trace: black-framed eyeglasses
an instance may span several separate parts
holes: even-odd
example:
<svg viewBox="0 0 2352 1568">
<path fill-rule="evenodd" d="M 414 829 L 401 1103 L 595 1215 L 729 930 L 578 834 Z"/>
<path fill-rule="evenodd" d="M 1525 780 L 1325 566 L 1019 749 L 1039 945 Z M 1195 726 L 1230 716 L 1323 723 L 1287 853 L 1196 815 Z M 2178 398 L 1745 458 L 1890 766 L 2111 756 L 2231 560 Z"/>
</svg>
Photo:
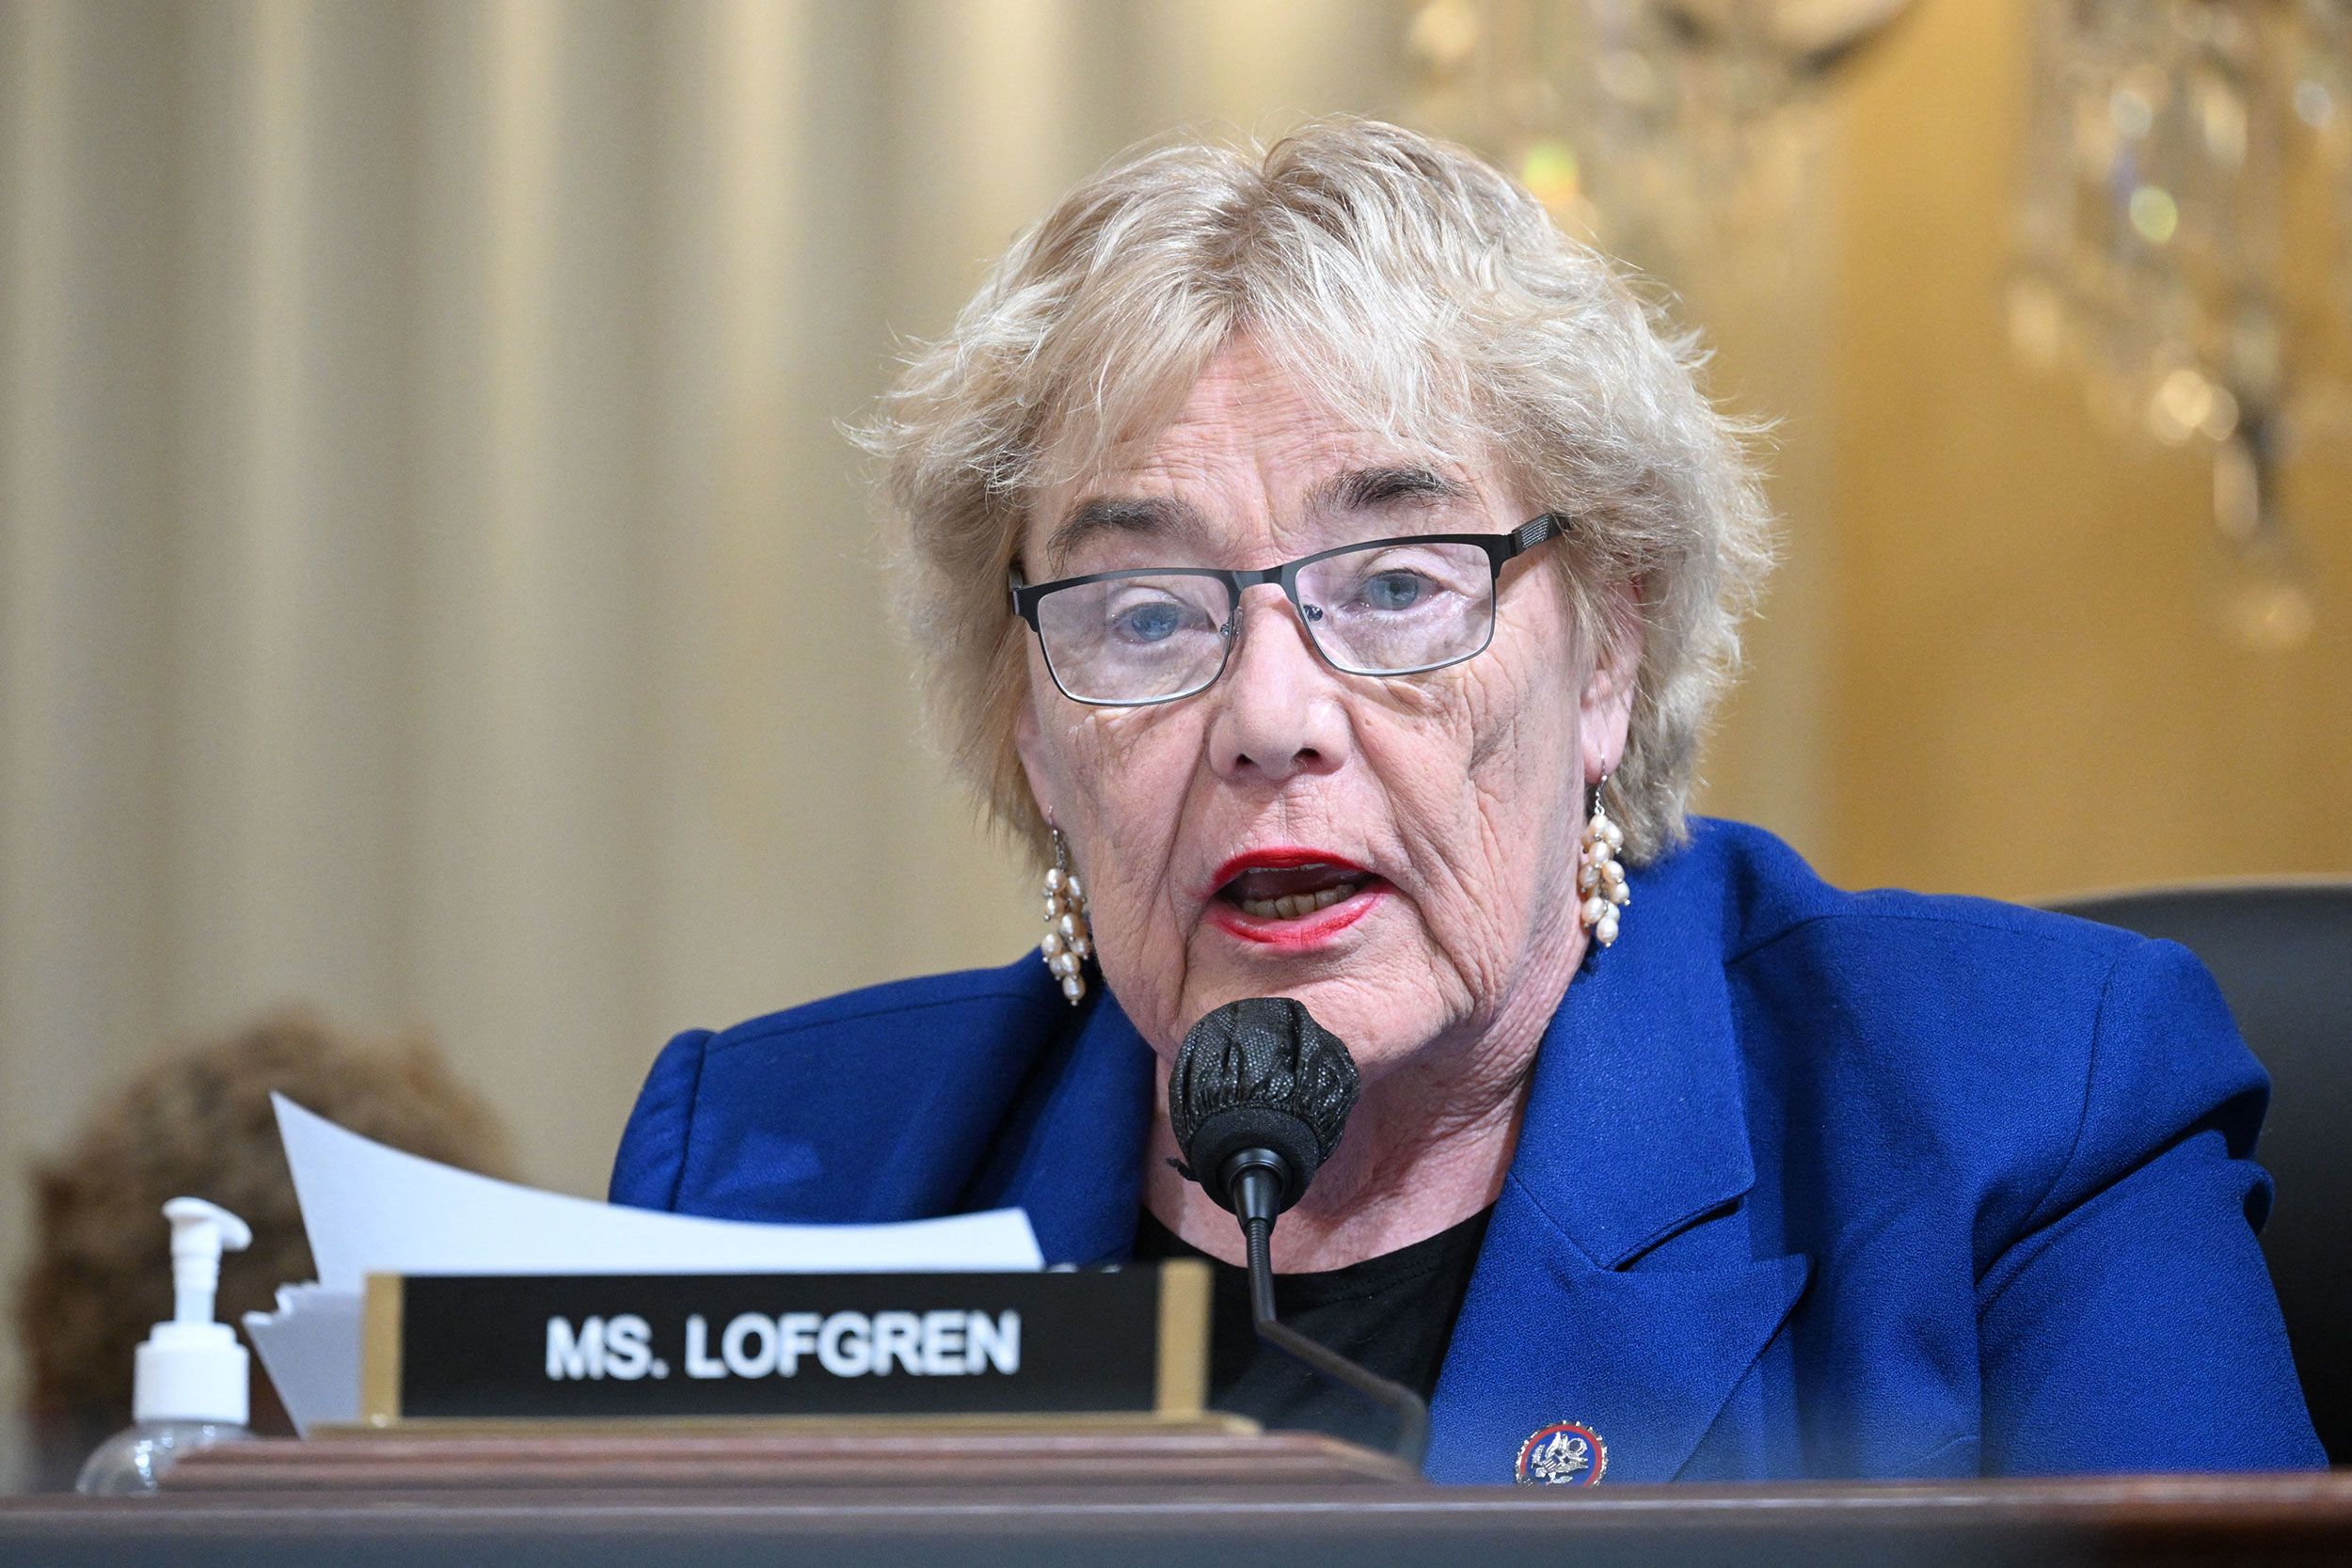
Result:
<svg viewBox="0 0 2352 1568">
<path fill-rule="evenodd" d="M 1438 534 L 1397 537 L 1346 545 L 1261 570 L 1147 567 L 1094 573 L 1029 586 L 1016 564 L 1009 575 L 1012 609 L 1036 632 L 1057 688 L 1075 702 L 1103 706 L 1138 706 L 1178 700 L 1204 689 L 1221 674 L 1237 639 L 1239 599 L 1252 586 L 1279 585 L 1296 611 L 1319 657 L 1344 673 L 1372 676 L 1409 676 L 1460 663 L 1486 650 L 1494 634 L 1499 577 L 1509 561 L 1567 531 L 1571 516 L 1549 512 L 1503 534 Z"/>
</svg>

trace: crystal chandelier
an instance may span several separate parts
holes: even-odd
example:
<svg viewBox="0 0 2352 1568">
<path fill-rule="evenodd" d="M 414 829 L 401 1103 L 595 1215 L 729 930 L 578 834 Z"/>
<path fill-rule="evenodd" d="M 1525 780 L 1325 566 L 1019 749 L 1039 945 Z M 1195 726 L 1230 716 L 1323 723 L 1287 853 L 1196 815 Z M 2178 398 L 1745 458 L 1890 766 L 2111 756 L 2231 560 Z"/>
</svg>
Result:
<svg viewBox="0 0 2352 1568">
<path fill-rule="evenodd" d="M 2352 329 L 2352 0 L 2041 0 L 2020 223 L 2019 268 L 2009 299 L 2014 346 L 2032 364 L 2078 370 L 2095 414 L 2113 430 L 2210 453 L 2214 467 L 2213 521 L 2227 562 L 2221 606 L 2232 630 L 2253 647 L 2292 648 L 2309 637 L 2316 608 L 2280 496 L 2279 474 L 2298 446 L 2344 422 L 2347 337 Z"/>
<path fill-rule="evenodd" d="M 1773 271 L 1788 253 L 1770 236 L 1796 209 L 1815 140 L 1802 112 L 1836 71 L 1907 6 L 1910 0 L 1425 0 L 1413 10 L 1406 37 L 1418 122 L 1492 155 L 1548 204 L 1565 228 L 1678 284 L 1723 283 L 1721 258 L 1737 249 L 1742 286 L 1768 291 L 1782 281 Z"/>
</svg>

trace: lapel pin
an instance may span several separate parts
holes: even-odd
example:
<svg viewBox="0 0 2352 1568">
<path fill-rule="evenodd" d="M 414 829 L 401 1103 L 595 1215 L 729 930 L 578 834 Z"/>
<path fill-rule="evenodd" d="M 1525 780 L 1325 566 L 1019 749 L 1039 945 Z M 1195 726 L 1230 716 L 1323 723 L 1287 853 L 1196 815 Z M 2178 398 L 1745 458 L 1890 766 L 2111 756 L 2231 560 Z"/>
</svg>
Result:
<svg viewBox="0 0 2352 1568">
<path fill-rule="evenodd" d="M 1518 1484 L 1594 1486 L 1600 1481 L 1608 1461 L 1605 1444 L 1594 1429 L 1580 1423 L 1564 1421 L 1546 1426 L 1533 1433 L 1519 1450 L 1514 1473 Z"/>
</svg>

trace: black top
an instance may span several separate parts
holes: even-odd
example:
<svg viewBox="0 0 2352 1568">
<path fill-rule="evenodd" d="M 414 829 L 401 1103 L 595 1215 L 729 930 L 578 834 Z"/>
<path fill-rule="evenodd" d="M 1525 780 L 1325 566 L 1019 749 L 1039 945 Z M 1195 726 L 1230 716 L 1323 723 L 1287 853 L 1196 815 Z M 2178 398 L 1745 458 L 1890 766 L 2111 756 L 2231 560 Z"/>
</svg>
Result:
<svg viewBox="0 0 2352 1568">
<path fill-rule="evenodd" d="M 1276 1275 L 1276 1306 L 1280 1320 L 1300 1333 L 1427 1398 L 1433 1392 L 1491 1212 L 1489 1208 L 1423 1241 L 1333 1271 Z M 1211 1407 L 1254 1419 L 1263 1427 L 1321 1432 L 1369 1447 L 1386 1448 L 1393 1438 L 1393 1417 L 1276 1351 L 1261 1347 L 1254 1335 L 1247 1269 L 1212 1259 L 1175 1235 L 1146 1211 L 1141 1214 L 1133 1254 L 1136 1261 L 1198 1258 L 1213 1269 Z"/>
</svg>

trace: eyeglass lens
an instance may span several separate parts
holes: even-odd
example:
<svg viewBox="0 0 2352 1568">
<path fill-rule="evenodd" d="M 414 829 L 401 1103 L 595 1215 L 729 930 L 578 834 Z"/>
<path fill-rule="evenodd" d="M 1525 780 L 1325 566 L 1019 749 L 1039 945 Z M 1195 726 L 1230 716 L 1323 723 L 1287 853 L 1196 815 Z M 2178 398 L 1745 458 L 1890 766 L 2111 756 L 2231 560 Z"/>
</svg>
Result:
<svg viewBox="0 0 2352 1568">
<path fill-rule="evenodd" d="M 1347 673 L 1380 675 L 1408 673 L 1457 661 L 1477 653 L 1490 638 L 1494 617 L 1494 571 L 1489 554 L 1479 546 L 1419 541 L 1369 546 L 1311 562 L 1295 575 L 1296 596 L 1310 637 L 1327 662 Z M 1075 584 L 1046 594 L 1038 605 L 1040 637 L 1058 685 L 1074 700 L 1118 704 L 1150 703 L 1191 694 L 1216 679 L 1228 652 L 1225 628 L 1234 610 L 1227 584 L 1211 576 L 1145 573 Z"/>
</svg>

